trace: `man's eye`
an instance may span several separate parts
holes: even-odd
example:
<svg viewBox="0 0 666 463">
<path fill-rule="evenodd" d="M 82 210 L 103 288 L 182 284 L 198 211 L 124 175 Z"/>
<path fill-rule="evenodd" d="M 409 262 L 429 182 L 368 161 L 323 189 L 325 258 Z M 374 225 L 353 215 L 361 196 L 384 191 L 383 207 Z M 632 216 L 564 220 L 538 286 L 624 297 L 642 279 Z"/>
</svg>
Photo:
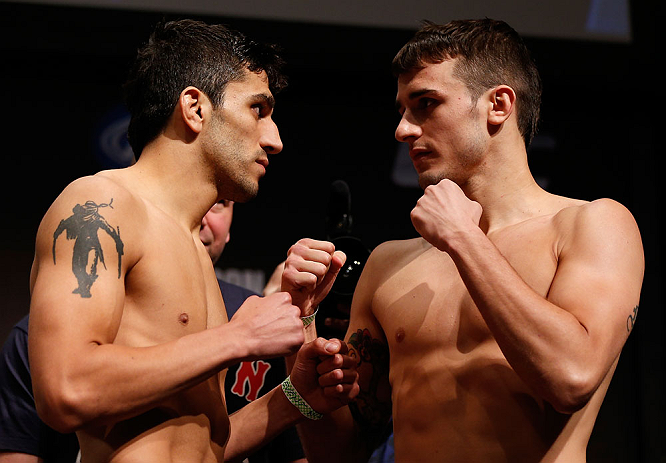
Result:
<svg viewBox="0 0 666 463">
<path fill-rule="evenodd" d="M 425 109 L 431 107 L 435 102 L 435 100 L 430 98 L 423 98 L 418 101 L 417 108 L 420 109 Z"/>
<path fill-rule="evenodd" d="M 263 118 L 269 116 L 271 113 L 271 107 L 267 105 L 262 103 L 257 103 L 259 104 L 256 104 L 251 107 L 254 112 L 255 112 L 258 118 Z"/>
</svg>

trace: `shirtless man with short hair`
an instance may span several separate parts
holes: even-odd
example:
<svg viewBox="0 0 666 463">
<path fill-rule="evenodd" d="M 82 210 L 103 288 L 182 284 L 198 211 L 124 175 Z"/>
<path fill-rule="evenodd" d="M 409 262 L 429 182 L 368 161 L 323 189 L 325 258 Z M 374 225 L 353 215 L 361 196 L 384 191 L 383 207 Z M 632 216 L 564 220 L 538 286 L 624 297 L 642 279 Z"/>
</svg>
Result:
<svg viewBox="0 0 666 463">
<path fill-rule="evenodd" d="M 373 251 L 356 288 L 346 340 L 357 361 L 361 392 L 355 401 L 321 421 L 299 428 L 309 462 L 367 461 L 373 441 L 393 414 L 396 462 L 512 462 L 585 463 L 588 440 L 621 351 L 636 318 L 644 269 L 641 235 L 628 209 L 608 198 L 589 202 L 552 195 L 538 186 L 528 168 L 526 149 L 534 133 L 539 112 L 540 84 L 536 69 L 518 35 L 504 23 L 488 20 L 456 21 L 443 26 L 426 24 L 393 60 L 398 82 L 396 104 L 401 117 L 394 136 L 409 145 L 409 153 L 425 192 L 411 213 L 412 222 L 422 238 L 384 243 Z M 307 253 L 297 250 L 288 257 L 285 273 Z"/>
<path fill-rule="evenodd" d="M 291 383 L 315 412 L 326 413 L 345 404 L 357 391 L 354 371 L 344 373 L 344 381 L 319 379 L 318 360 L 331 356 L 342 360 L 345 347 L 340 342 L 321 339 L 304 345 L 304 325 L 288 291 L 298 292 L 286 279 L 285 292 L 248 299 L 229 322 L 212 264 L 199 235 L 203 215 L 219 200 L 247 201 L 256 195 L 260 178 L 265 174 L 269 157 L 283 148 L 273 117 L 273 93 L 284 85 L 276 52 L 223 27 L 186 20 L 160 24 L 139 54 L 128 84 L 128 104 L 132 117 L 128 136 L 139 161 L 129 168 L 102 172 L 70 183 L 52 205 L 39 226 L 31 283 L 29 354 L 37 411 L 45 423 L 62 432 L 77 431 L 84 462 L 191 462 L 237 461 L 287 427 L 306 419 L 279 386 L 229 418 L 223 395 L 225 367 L 235 363 L 298 353 Z M 333 250 L 318 274 L 319 294 L 323 299 L 345 259 Z"/>
</svg>

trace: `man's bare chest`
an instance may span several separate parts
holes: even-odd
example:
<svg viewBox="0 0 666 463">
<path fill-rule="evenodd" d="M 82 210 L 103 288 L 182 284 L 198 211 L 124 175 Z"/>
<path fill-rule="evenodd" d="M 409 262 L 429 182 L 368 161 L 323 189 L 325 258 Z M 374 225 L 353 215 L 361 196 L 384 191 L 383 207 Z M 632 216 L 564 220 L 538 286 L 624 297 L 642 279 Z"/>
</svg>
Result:
<svg viewBox="0 0 666 463">
<path fill-rule="evenodd" d="M 383 329 L 392 354 L 422 352 L 435 349 L 441 352 L 442 348 L 464 353 L 488 343 L 496 344 L 455 262 L 448 254 L 431 246 L 413 258 L 404 260 L 398 271 L 391 274 L 379 287 L 375 294 L 372 310 Z M 557 269 L 557 234 L 545 223 L 535 221 L 488 235 L 501 254 L 528 285 L 541 296 L 546 297 Z"/>
<path fill-rule="evenodd" d="M 137 343 L 149 345 L 165 342 L 218 325 L 226 321 L 226 313 L 211 261 L 203 249 L 193 240 L 177 236 L 181 239 L 169 239 L 159 240 L 153 245 L 146 247 L 142 257 L 128 273 L 125 280 L 125 303 L 122 322 L 118 334 L 120 338 L 125 337 L 126 342 L 133 344 Z"/>
</svg>

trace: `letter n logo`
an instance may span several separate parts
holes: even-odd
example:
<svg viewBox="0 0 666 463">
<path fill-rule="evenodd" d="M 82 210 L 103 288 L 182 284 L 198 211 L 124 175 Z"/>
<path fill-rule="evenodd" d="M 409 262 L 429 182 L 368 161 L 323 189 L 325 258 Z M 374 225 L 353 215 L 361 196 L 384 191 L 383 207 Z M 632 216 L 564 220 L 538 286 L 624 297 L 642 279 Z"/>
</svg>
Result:
<svg viewBox="0 0 666 463">
<path fill-rule="evenodd" d="M 245 397 L 250 402 L 255 400 L 264 384 L 267 373 L 271 366 L 270 364 L 261 360 L 250 362 L 241 362 L 236 373 L 236 378 L 233 386 L 230 391 L 241 397 Z M 248 386 L 248 390 L 246 394 L 246 383 Z"/>
</svg>

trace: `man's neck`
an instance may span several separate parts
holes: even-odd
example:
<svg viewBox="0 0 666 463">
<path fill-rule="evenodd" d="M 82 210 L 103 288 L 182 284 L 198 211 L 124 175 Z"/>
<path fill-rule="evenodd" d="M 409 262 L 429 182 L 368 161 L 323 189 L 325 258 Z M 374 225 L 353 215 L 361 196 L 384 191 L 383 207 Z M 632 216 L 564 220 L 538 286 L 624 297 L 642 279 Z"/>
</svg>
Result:
<svg viewBox="0 0 666 463">
<path fill-rule="evenodd" d="M 185 226 L 192 230 L 198 230 L 204 215 L 217 200 L 217 191 L 212 172 L 207 172 L 199 156 L 191 146 L 175 140 L 158 139 L 145 148 L 136 164 L 129 169 L 129 175 L 134 177 L 136 187 L 144 198 Z"/>
<path fill-rule="evenodd" d="M 489 160 L 461 187 L 469 198 L 478 202 L 483 208 L 480 226 L 486 233 L 490 231 L 523 221 L 540 214 L 543 203 L 551 195 L 543 190 L 535 181 L 528 167 L 527 158 L 524 147 L 518 146 L 511 151 L 507 150 L 493 153 L 485 159 Z"/>
</svg>

